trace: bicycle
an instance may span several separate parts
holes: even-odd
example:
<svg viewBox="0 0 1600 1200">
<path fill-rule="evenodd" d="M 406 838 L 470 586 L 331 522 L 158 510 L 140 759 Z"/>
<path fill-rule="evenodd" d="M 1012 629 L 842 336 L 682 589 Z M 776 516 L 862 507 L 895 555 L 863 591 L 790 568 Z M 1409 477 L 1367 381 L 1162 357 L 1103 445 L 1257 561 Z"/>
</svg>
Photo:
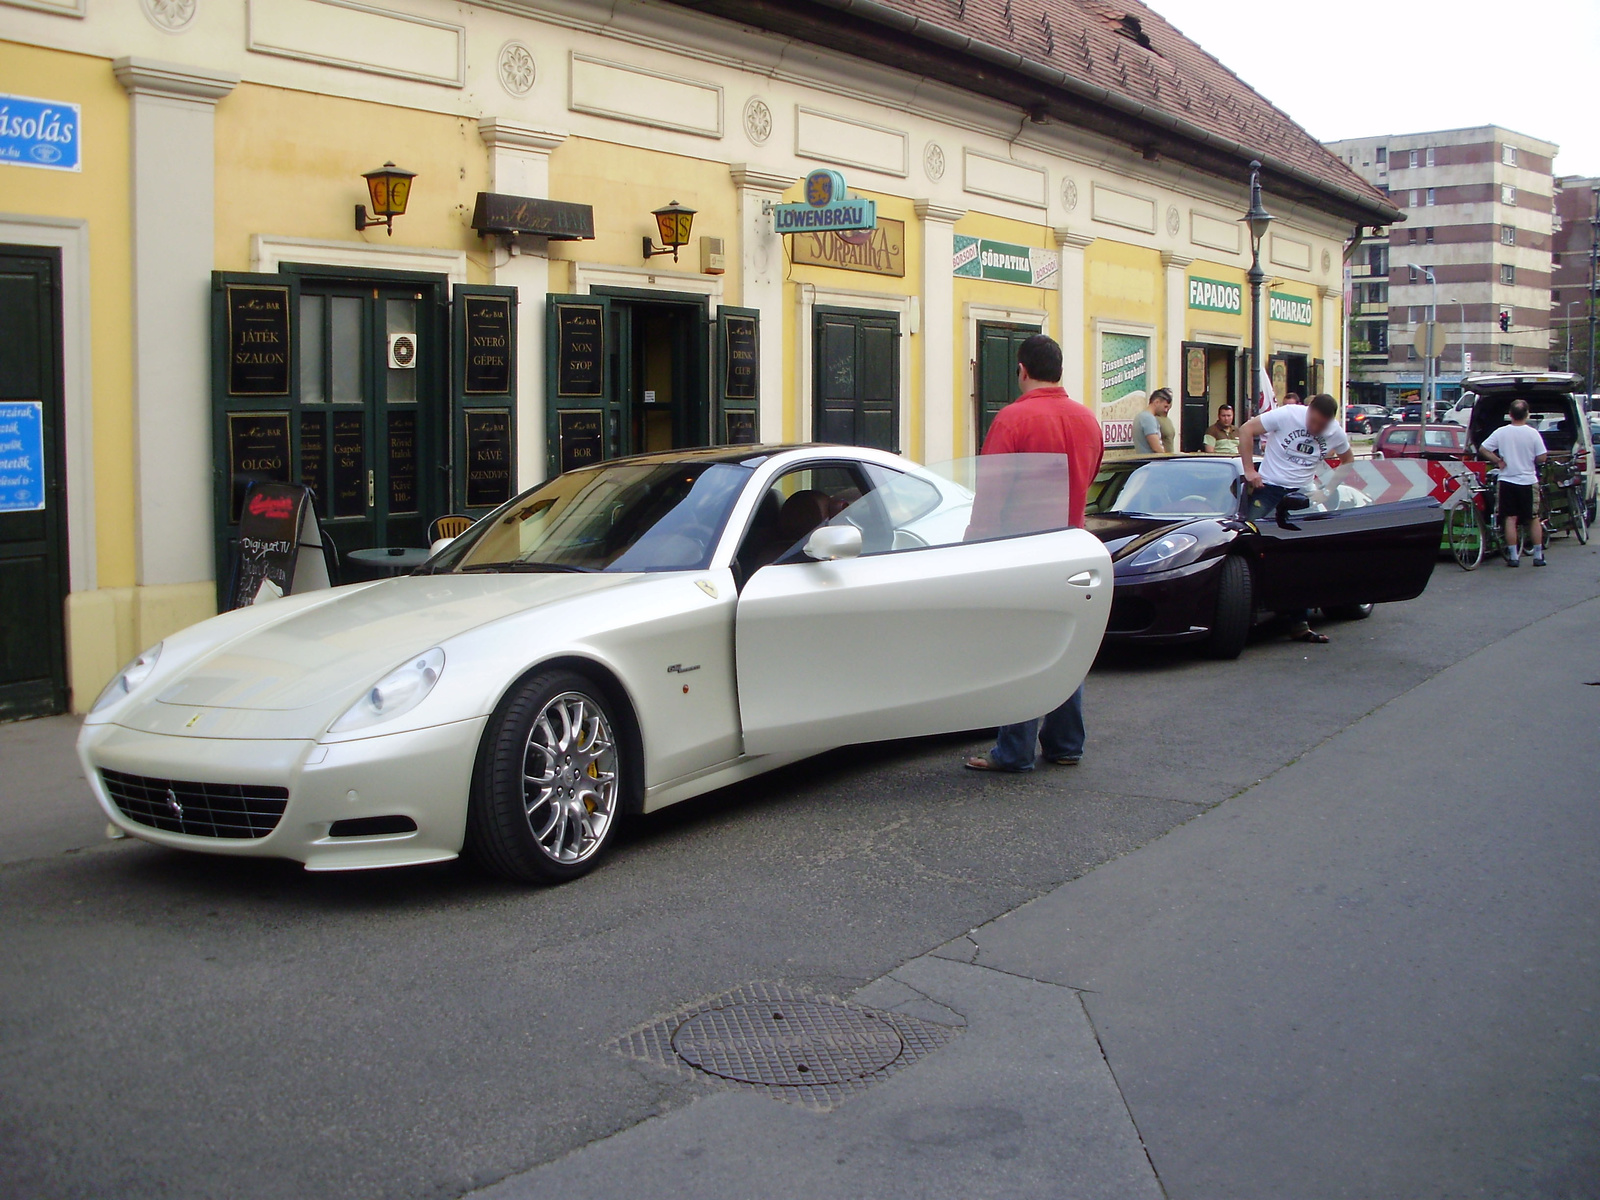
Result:
<svg viewBox="0 0 1600 1200">
<path fill-rule="evenodd" d="M 1584 493 L 1584 476 L 1575 462 L 1557 463 L 1542 481 L 1541 518 L 1548 542 L 1549 538 L 1557 533 L 1570 533 L 1580 545 L 1587 544 L 1589 531 L 1587 505 Z M 1558 529 L 1555 522 L 1558 517 L 1564 518 L 1563 527 Z"/>
<path fill-rule="evenodd" d="M 1446 538 L 1456 562 L 1465 571 L 1475 570 L 1482 562 L 1486 552 L 1494 552 L 1504 547 L 1498 519 L 1495 485 L 1470 470 L 1459 476 L 1459 493 L 1465 493 L 1449 508 L 1446 523 Z"/>
</svg>

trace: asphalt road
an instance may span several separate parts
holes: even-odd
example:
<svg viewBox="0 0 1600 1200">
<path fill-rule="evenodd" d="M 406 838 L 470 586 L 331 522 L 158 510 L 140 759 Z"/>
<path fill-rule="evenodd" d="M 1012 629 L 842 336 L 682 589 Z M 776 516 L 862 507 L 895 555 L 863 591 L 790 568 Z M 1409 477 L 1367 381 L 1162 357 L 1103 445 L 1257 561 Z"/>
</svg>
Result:
<svg viewBox="0 0 1600 1200">
<path fill-rule="evenodd" d="M 755 980 L 844 993 L 1162 834 L 1297 759 L 1376 708 L 1513 630 L 1600 594 L 1600 551 L 1559 544 L 1546 571 L 1440 567 L 1426 596 L 1357 624 L 1327 626 L 1333 645 L 1313 648 L 1264 637 L 1232 665 L 1165 655 L 1102 662 L 1088 684 L 1089 752 L 1083 765 L 1022 778 L 973 776 L 957 764 L 983 742 L 959 737 L 859 749 L 800 765 L 648 819 L 599 872 L 559 890 L 525 890 L 486 881 L 458 865 L 355 876 L 312 876 L 288 865 L 190 857 L 133 842 L 103 843 L 87 799 L 74 799 L 66 721 L 0 729 L 0 1072 L 0 1194 L 23 1196 L 457 1196 L 566 1153 L 688 1100 L 698 1089 L 604 1050 L 605 1040 L 688 1001 Z"/>
</svg>

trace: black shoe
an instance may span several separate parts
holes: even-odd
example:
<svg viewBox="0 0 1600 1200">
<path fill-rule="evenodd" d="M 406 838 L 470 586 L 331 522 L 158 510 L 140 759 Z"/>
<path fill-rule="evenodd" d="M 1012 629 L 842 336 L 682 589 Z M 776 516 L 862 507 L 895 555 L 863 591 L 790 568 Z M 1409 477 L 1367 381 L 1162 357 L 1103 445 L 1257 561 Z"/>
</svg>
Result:
<svg viewBox="0 0 1600 1200">
<path fill-rule="evenodd" d="M 1541 553 L 1540 553 L 1533 556 L 1533 562 L 1535 566 L 1542 567 L 1548 565 L 1545 556 Z"/>
</svg>

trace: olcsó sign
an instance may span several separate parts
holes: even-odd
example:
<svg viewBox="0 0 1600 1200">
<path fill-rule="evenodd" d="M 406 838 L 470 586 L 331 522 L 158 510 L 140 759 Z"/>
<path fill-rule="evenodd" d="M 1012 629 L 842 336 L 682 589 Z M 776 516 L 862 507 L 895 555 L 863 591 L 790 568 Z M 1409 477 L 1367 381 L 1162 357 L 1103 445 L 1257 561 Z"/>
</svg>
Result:
<svg viewBox="0 0 1600 1200">
<path fill-rule="evenodd" d="M 875 201 L 849 196 L 841 173 L 831 170 L 817 170 L 808 175 L 804 183 L 805 202 L 801 203 L 783 203 L 773 207 L 774 231 L 779 234 L 868 230 L 876 228 L 877 222 Z"/>
<path fill-rule="evenodd" d="M 75 172 L 81 169 L 80 105 L 0 93 L 0 163 Z"/>
</svg>

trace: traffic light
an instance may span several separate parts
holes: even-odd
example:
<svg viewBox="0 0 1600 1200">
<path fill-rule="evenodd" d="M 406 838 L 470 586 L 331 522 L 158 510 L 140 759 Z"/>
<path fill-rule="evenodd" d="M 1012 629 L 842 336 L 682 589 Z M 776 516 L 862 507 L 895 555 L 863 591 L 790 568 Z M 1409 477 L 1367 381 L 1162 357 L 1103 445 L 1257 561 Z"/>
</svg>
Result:
<svg viewBox="0 0 1600 1200">
<path fill-rule="evenodd" d="M 1503 308 L 1499 312 L 1499 328 L 1501 332 L 1509 332 L 1511 321 L 1511 310 Z"/>
</svg>

